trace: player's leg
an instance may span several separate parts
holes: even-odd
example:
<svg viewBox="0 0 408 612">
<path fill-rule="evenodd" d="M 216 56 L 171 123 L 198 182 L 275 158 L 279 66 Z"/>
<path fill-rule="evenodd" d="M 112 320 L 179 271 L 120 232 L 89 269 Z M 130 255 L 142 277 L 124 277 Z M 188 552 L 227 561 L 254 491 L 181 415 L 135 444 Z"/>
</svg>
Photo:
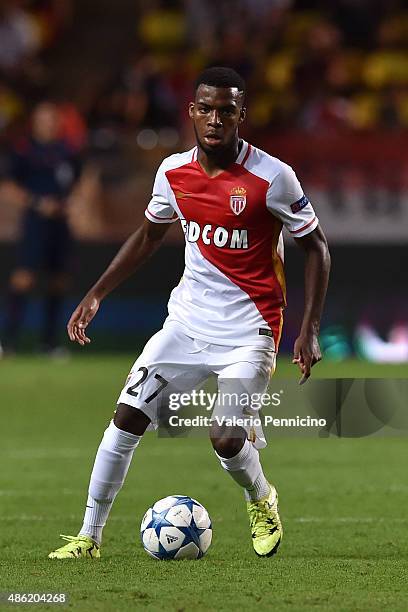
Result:
<svg viewBox="0 0 408 612">
<path fill-rule="evenodd" d="M 255 350 L 242 347 L 242 360 L 228 366 L 219 372 L 219 390 L 220 400 L 214 412 L 218 417 L 218 421 L 213 421 L 210 431 L 211 442 L 223 468 L 244 490 L 251 527 L 252 542 L 256 553 L 261 556 L 269 556 L 277 552 L 283 533 L 278 511 L 276 488 L 266 480 L 255 444 L 248 439 L 254 431 L 250 424 L 245 428 L 228 426 L 219 422 L 235 416 L 239 418 L 247 418 L 247 409 L 242 407 L 239 397 L 257 397 L 265 392 L 275 363 L 275 355 L 269 351 Z M 252 417 L 257 415 L 250 411 Z"/>
<path fill-rule="evenodd" d="M 135 450 L 138 446 L 144 433 L 150 422 L 149 417 L 141 411 L 125 404 L 119 404 L 112 420 L 105 431 L 97 451 L 90 479 L 87 500 L 82 527 L 77 536 L 61 536 L 69 542 L 50 554 L 49 558 L 57 559 L 76 558 L 99 558 L 103 530 L 105 526 L 114 501 L 124 482 Z"/>
<path fill-rule="evenodd" d="M 260 461 L 259 452 L 253 443 L 254 439 L 254 428 L 250 423 L 250 419 L 257 417 L 257 411 L 249 411 L 246 402 L 242 402 L 240 398 L 251 397 L 259 393 L 264 393 L 267 387 L 274 361 L 273 355 L 255 351 L 256 359 L 252 356 L 254 363 L 247 361 L 237 362 L 222 369 L 219 373 L 218 382 L 219 400 L 214 410 L 212 424 L 210 430 L 210 439 L 222 466 L 239 485 L 243 487 L 246 501 L 257 501 L 269 494 L 270 486 L 264 475 Z M 228 418 L 248 419 L 248 424 L 246 428 L 228 425 Z M 244 348 L 245 353 L 249 349 Z"/>
<path fill-rule="evenodd" d="M 168 394 L 178 385 L 178 381 L 185 380 L 188 374 L 190 383 L 194 383 L 193 372 L 196 384 L 204 378 L 203 372 L 199 365 L 200 360 L 195 353 L 191 360 L 186 343 L 193 341 L 170 329 L 163 329 L 150 339 L 141 355 L 133 366 L 118 400 L 118 405 L 114 418 L 106 430 L 97 452 L 89 484 L 87 505 L 82 528 L 77 536 L 68 536 L 68 544 L 50 554 L 50 558 L 98 557 L 102 534 L 115 498 L 123 484 L 135 450 L 138 446 L 145 430 L 151 423 L 158 427 L 160 407 L 168 403 Z"/>
<path fill-rule="evenodd" d="M 135 450 L 139 444 L 146 429 L 150 423 L 149 417 L 141 411 L 125 404 L 119 404 L 113 419 L 105 431 L 96 455 L 90 479 L 87 502 L 82 527 L 78 535 L 84 535 L 89 537 L 99 545 L 101 544 L 102 534 L 114 501 L 124 482 Z"/>
<path fill-rule="evenodd" d="M 113 420 L 108 427 L 98 450 L 90 480 L 87 505 L 80 535 L 87 535 L 100 544 L 102 537 L 102 531 L 105 525 L 115 498 L 123 484 L 133 455 L 147 427 L 152 423 L 155 428 L 159 425 L 161 409 L 168 407 L 168 395 L 178 388 L 179 383 L 183 385 L 183 390 L 195 384 L 206 375 L 199 367 L 200 360 L 195 352 L 193 357 L 188 356 L 189 346 L 193 341 L 178 331 L 163 329 L 149 340 L 142 354 L 133 366 L 120 395 L 117 409 Z M 187 373 L 191 377 L 186 380 Z"/>
<path fill-rule="evenodd" d="M 221 465 L 229 474 L 244 490 L 244 494 L 247 501 L 258 501 L 269 494 L 270 486 L 264 475 L 259 456 L 259 452 L 248 439 L 246 430 L 240 427 L 234 427 L 220 426 L 212 424 L 210 434 L 210 438 L 214 449 L 220 461 Z"/>
</svg>

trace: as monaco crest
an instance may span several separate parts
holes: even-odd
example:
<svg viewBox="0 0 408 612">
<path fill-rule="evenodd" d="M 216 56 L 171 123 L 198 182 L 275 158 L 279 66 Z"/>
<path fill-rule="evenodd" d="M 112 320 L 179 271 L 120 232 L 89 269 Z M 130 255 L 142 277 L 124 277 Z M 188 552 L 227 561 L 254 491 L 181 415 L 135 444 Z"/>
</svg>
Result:
<svg viewBox="0 0 408 612">
<path fill-rule="evenodd" d="M 234 214 L 238 215 L 242 213 L 246 206 L 246 189 L 242 187 L 234 187 L 230 193 L 230 207 Z"/>
</svg>

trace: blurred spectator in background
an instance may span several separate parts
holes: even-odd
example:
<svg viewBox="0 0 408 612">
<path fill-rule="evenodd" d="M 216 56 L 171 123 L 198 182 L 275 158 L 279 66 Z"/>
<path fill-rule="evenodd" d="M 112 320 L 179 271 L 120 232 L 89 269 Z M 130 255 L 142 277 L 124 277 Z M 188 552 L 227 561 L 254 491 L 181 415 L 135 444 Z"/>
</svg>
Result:
<svg viewBox="0 0 408 612">
<path fill-rule="evenodd" d="M 313 0 L 139 0 L 135 5 L 135 26 L 134 37 L 127 56 L 112 64 L 112 72 L 99 92 L 95 92 L 90 105 L 92 126 L 107 125 L 120 137 L 145 128 L 160 130 L 164 127 L 176 129 L 182 139 L 186 134 L 186 102 L 191 95 L 189 84 L 200 70 L 209 65 L 227 65 L 239 71 L 247 79 L 252 108 L 248 121 L 248 137 L 256 137 L 268 130 L 296 129 L 305 131 L 332 134 L 382 128 L 400 130 L 408 127 L 408 13 L 402 0 L 335 0 L 329 3 Z"/>
<path fill-rule="evenodd" d="M 18 178 L 15 170 L 7 171 L 9 152 L 35 101 L 50 95 L 59 102 L 59 135 L 73 164 L 88 141 L 80 184 L 70 199 L 68 223 L 79 241 L 122 241 L 143 213 L 143 202 L 150 196 L 151 176 L 164 156 L 190 146 L 193 136 L 186 111 L 195 77 L 205 67 L 219 64 L 231 66 L 246 77 L 251 108 L 242 136 L 269 151 L 279 150 L 283 159 L 296 167 L 311 196 L 320 203 L 320 213 L 332 245 L 346 243 L 391 245 L 406 244 L 408 176 L 407 140 L 408 128 L 408 8 L 404 0 L 183 0 L 133 0 L 115 3 L 89 0 L 0 0 L 0 174 L 13 178 L 0 189 L 0 242 L 15 241 L 19 203 L 23 210 L 23 237 L 19 252 L 19 269 L 12 274 L 6 321 L 10 345 L 15 343 L 27 295 L 41 267 L 50 267 L 48 256 L 36 254 L 29 267 L 23 256 L 28 248 L 27 227 L 58 227 L 69 244 L 64 205 L 57 205 L 58 214 L 49 214 L 47 203 L 35 209 L 34 200 L 50 196 Z M 47 307 L 48 333 L 44 325 L 43 344 L 55 346 L 52 329 L 60 299 L 48 289 Z M 387 310 L 388 329 L 402 317 Z M 44 253 L 48 238 L 40 234 L 36 247 Z M 175 229 L 168 239 L 175 244 L 183 238 Z M 9 273 L 5 256 L 0 271 L 6 279 Z M 406 312 L 406 298 L 401 299 L 398 311 Z M 60 202 L 66 199 L 66 194 L 52 197 Z M 57 264 L 64 271 L 67 259 Z M 20 146 L 13 156 L 18 161 Z M 33 321 L 28 310 L 28 326 Z M 365 296 L 371 308 L 372 298 Z"/>
<path fill-rule="evenodd" d="M 12 125 L 23 115 L 28 100 L 37 99 L 48 83 L 49 76 L 47 62 L 43 54 L 57 42 L 58 36 L 70 23 L 72 18 L 72 7 L 71 0 L 1 0 L 0 5 L 0 132 Z"/>
<path fill-rule="evenodd" d="M 4 0 L 0 5 L 0 69 L 6 72 L 12 73 L 19 70 L 24 64 L 24 60 L 37 50 L 40 44 L 39 32 L 35 23 L 28 13 L 20 9 L 19 3 L 11 0 Z"/>
<path fill-rule="evenodd" d="M 60 111 L 54 103 L 46 101 L 37 105 L 32 113 L 30 134 L 17 143 L 11 155 L 9 177 L 2 185 L 3 198 L 23 209 L 20 238 L 17 249 L 18 254 L 17 265 L 10 277 L 9 292 L 6 308 L 6 317 L 4 333 L 4 350 L 10 352 L 15 351 L 29 293 L 33 290 L 38 278 L 38 272 L 43 271 L 47 273 L 47 284 L 44 322 L 41 339 L 42 351 L 54 353 L 58 348 L 56 331 L 61 303 L 67 289 L 69 274 L 69 265 L 72 247 L 72 240 L 66 218 L 67 212 L 67 198 L 79 177 L 80 163 L 78 155 L 61 136 Z"/>
</svg>

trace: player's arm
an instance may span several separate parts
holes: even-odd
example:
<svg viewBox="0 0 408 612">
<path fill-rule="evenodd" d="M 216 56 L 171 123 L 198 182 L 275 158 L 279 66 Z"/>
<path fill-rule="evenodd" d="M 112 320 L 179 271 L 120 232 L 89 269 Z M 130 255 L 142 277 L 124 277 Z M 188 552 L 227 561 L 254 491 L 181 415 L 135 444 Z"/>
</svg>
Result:
<svg viewBox="0 0 408 612">
<path fill-rule="evenodd" d="M 318 341 L 319 326 L 327 288 L 330 266 L 330 257 L 326 240 L 312 205 L 303 190 L 292 168 L 281 162 L 278 174 L 273 178 L 267 193 L 267 207 L 283 224 L 305 253 L 305 305 L 303 319 L 299 336 L 296 340 L 294 348 L 294 363 L 298 364 L 302 374 L 300 384 L 304 383 L 310 375 L 311 367 L 322 358 Z"/>
<path fill-rule="evenodd" d="M 168 223 L 154 223 L 145 218 L 141 226 L 128 238 L 106 270 L 85 296 L 73 313 L 68 323 L 67 329 L 70 340 L 78 342 L 82 347 L 91 341 L 85 334 L 86 328 L 97 312 L 101 301 L 107 295 L 122 282 L 130 276 L 157 250 L 170 226 Z"/>
<path fill-rule="evenodd" d="M 293 363 L 297 363 L 302 373 L 300 384 L 304 383 L 310 376 L 311 367 L 321 359 L 321 353 L 318 339 L 320 324 L 328 283 L 330 268 L 330 256 L 326 238 L 319 224 L 312 232 L 300 238 L 295 238 L 296 243 L 302 248 L 305 254 L 305 298 L 304 313 L 300 333 L 295 342 Z"/>
</svg>

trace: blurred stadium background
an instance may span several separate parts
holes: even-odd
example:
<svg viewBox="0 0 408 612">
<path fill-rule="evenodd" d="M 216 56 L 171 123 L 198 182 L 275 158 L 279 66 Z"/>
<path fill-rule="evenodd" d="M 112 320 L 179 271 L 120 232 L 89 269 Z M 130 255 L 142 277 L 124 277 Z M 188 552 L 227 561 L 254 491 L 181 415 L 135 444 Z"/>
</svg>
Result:
<svg viewBox="0 0 408 612">
<path fill-rule="evenodd" d="M 405 263 L 408 235 L 408 12 L 401 0 L 216 0 L 98 0 L 2 0 L 0 13 L 0 276 L 2 299 L 0 306 L 0 339 L 23 207 L 10 186 L 12 154 L 27 131 L 33 106 L 44 100 L 56 100 L 61 116 L 60 135 L 81 160 L 82 173 L 67 202 L 67 216 L 76 241 L 70 284 L 61 315 L 61 341 L 65 343 L 64 326 L 71 309 L 103 269 L 120 244 L 142 219 L 156 169 L 163 157 L 192 146 L 193 136 L 186 110 L 196 74 L 207 65 L 229 65 L 247 79 L 249 116 L 242 135 L 261 148 L 293 165 L 322 222 L 331 246 L 333 270 L 322 330 L 322 342 L 327 356 L 338 361 L 354 355 L 374 361 L 408 362 L 408 301 Z M 98 349 L 138 347 L 160 326 L 165 316 L 168 292 L 177 283 L 183 268 L 183 239 L 180 227 L 173 227 L 166 243 L 143 270 L 108 298 L 91 329 Z M 290 353 L 302 313 L 303 293 L 303 257 L 288 239 L 286 251 L 288 305 L 282 350 Z M 41 284 L 27 308 L 20 348 L 32 347 L 43 317 Z"/>
<path fill-rule="evenodd" d="M 408 303 L 406 271 L 408 224 L 408 11 L 400 0 L 0 0 L 0 340 L 3 344 L 11 273 L 15 268 L 25 200 L 13 184 L 15 155 L 31 131 L 32 109 L 44 99 L 56 102 L 60 115 L 59 134 L 83 169 L 65 209 L 75 241 L 70 282 L 60 315 L 59 338 L 66 347 L 65 323 L 74 306 L 143 217 L 157 167 L 164 156 L 191 146 L 193 137 L 186 111 L 195 75 L 207 65 L 225 64 L 236 68 L 247 79 L 249 117 L 242 136 L 294 166 L 317 211 L 331 244 L 333 269 L 321 335 L 326 358 L 316 369 L 315 377 L 408 377 Z M 246 521 L 239 488 L 228 487 L 205 438 L 158 439 L 150 433 L 114 509 L 106 530 L 106 546 L 100 564 L 51 564 L 46 557 L 61 533 L 75 533 L 81 515 L 94 450 L 111 415 L 120 385 L 143 342 L 163 324 L 169 290 L 177 283 L 183 268 L 183 238 L 180 228 L 173 226 L 165 245 L 138 274 L 106 300 L 89 332 L 95 342 L 73 360 L 54 363 L 36 356 L 42 331 L 46 290 L 43 278 L 28 304 L 18 349 L 27 354 L 0 363 L 1 404 L 5 417 L 0 449 L 0 545 L 2 553 L 1 591 L 68 592 L 72 610 L 188 610 L 229 612 L 233 609 L 282 610 L 365 612 L 405 611 L 407 607 L 407 504 L 405 419 L 389 438 L 367 430 L 367 439 L 352 440 L 333 426 L 330 438 L 290 439 L 285 432 L 273 439 L 262 459 L 279 490 L 286 532 L 283 551 L 272 564 L 259 563 L 246 539 Z M 139 520 L 153 501 L 176 491 L 194 496 L 208 508 L 214 522 L 214 546 L 200 564 L 155 565 L 135 543 Z M 303 257 L 290 238 L 285 249 L 288 298 L 282 352 L 290 354 L 303 310 Z M 277 377 L 298 376 L 288 357 L 280 360 Z M 386 366 L 367 361 L 400 362 Z"/>
</svg>

